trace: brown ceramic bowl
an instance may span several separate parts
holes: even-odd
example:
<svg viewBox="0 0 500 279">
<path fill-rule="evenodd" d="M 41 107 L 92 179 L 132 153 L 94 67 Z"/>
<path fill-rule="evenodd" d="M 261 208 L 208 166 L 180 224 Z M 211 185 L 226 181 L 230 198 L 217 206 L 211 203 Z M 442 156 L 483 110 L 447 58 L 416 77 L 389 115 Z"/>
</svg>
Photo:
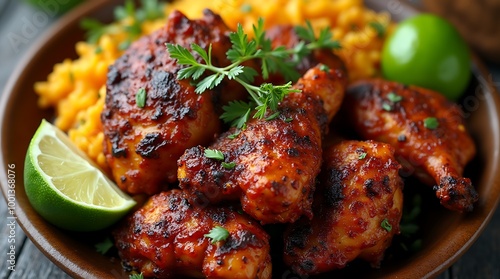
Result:
<svg viewBox="0 0 500 279">
<path fill-rule="evenodd" d="M 2 192 L 7 199 L 7 172 L 9 164 L 14 164 L 16 173 L 16 212 L 19 223 L 28 236 L 44 254 L 71 276 L 79 278 L 128 278 L 128 274 L 124 272 L 119 259 L 113 256 L 103 256 L 96 252 L 93 245 L 109 233 L 105 231 L 88 234 L 73 233 L 58 229 L 45 221 L 33 210 L 25 194 L 22 179 L 25 154 L 29 142 L 42 118 L 54 118 L 51 111 L 42 110 L 37 107 L 37 98 L 33 90 L 33 83 L 44 80 L 51 71 L 54 64 L 68 57 L 75 57 L 74 44 L 84 37 L 78 24 L 81 17 L 92 17 L 105 21 L 112 20 L 113 8 L 118 1 L 90 1 L 63 18 L 34 45 L 12 75 L 2 96 L 1 105 L 1 135 L 0 178 Z M 500 190 L 499 154 L 500 150 L 500 104 L 498 96 L 491 84 L 488 74 L 477 59 L 473 66 L 474 77 L 465 96 L 460 102 L 466 113 L 467 122 L 478 148 L 478 154 L 472 163 L 466 168 L 466 176 L 471 177 L 481 197 L 473 212 L 463 215 L 448 211 L 440 207 L 430 190 L 424 189 L 421 194 L 426 202 L 420 219 L 422 247 L 419 251 L 405 257 L 387 256 L 380 269 L 372 269 L 362 263 L 355 263 L 346 269 L 326 276 L 365 278 L 414 278 L 433 277 L 442 272 L 461 256 L 479 236 L 494 212 L 499 200 Z M 366 1 L 368 6 L 376 10 L 387 10 L 393 14 L 393 18 L 397 20 L 417 12 L 410 7 L 403 5 L 398 1 L 374 1 Z M 278 263 L 275 267 L 275 276 L 281 278 L 297 278 Z"/>
</svg>

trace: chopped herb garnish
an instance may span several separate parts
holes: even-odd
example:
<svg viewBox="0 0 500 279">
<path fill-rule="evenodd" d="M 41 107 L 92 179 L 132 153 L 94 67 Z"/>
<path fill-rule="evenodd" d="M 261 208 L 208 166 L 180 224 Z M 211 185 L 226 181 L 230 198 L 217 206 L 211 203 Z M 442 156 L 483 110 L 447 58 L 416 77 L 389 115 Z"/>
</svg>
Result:
<svg viewBox="0 0 500 279">
<path fill-rule="evenodd" d="M 399 102 L 403 99 L 402 96 L 395 94 L 397 93 L 391 92 L 387 94 L 387 99 L 392 102 L 394 103 Z"/>
<path fill-rule="evenodd" d="M 323 64 L 322 63 L 319 67 L 320 70 L 324 72 L 326 72 L 330 71 L 330 69 L 327 65 Z"/>
<path fill-rule="evenodd" d="M 252 103 L 246 103 L 242 101 L 231 101 L 227 106 L 223 106 L 223 110 L 225 111 L 221 116 L 221 118 L 224 122 L 229 123 L 233 126 L 239 129 L 243 129 L 246 125 L 251 113 L 252 109 Z"/>
<path fill-rule="evenodd" d="M 229 135 L 228 138 L 231 139 L 235 139 L 241 132 L 241 130 L 238 130 L 234 133 Z"/>
<path fill-rule="evenodd" d="M 366 158 L 367 154 L 368 153 L 364 152 L 360 154 L 359 153 L 358 159 L 361 160 Z"/>
<path fill-rule="evenodd" d="M 391 111 L 393 110 L 393 106 L 390 104 L 385 102 L 383 103 L 382 104 L 382 109 L 386 111 Z"/>
<path fill-rule="evenodd" d="M 265 119 L 269 108 L 272 117 L 267 116 L 267 119 L 273 119 L 279 104 L 285 96 L 293 92 L 301 92 L 299 90 L 292 88 L 292 82 L 280 85 L 264 83 L 259 86 L 253 85 L 254 77 L 258 75 L 257 71 L 241 64 L 249 60 L 260 60 L 262 78 L 267 79 L 270 73 L 281 73 L 288 80 L 296 80 L 300 76 L 296 68 L 302 59 L 316 49 L 327 48 L 339 48 L 340 44 L 334 40 L 329 28 L 322 29 L 317 39 L 315 36 L 314 31 L 309 21 L 306 27 L 297 27 L 296 32 L 301 40 L 296 47 L 290 49 L 280 46 L 273 49 L 270 40 L 265 37 L 264 22 L 260 17 L 257 26 L 253 26 L 254 33 L 251 40 L 244 32 L 242 26 L 238 24 L 237 31 L 228 35 L 233 46 L 226 52 L 227 58 L 233 63 L 224 67 L 218 67 L 212 64 L 212 48 L 210 44 L 207 50 L 196 44 L 191 44 L 191 50 L 204 60 L 200 63 L 189 50 L 179 45 L 167 43 L 167 49 L 171 57 L 177 60 L 179 64 L 188 66 L 178 72 L 177 79 L 185 79 L 198 80 L 207 70 L 213 73 L 197 82 L 195 92 L 200 94 L 217 86 L 226 78 L 241 83 L 251 97 L 249 102 L 235 101 L 223 107 L 224 112 L 220 118 L 238 128 L 243 128 L 254 110 L 253 118 Z"/>
<path fill-rule="evenodd" d="M 146 100 L 146 90 L 143 88 L 141 88 L 137 91 L 136 96 L 136 103 L 137 107 L 142 108 L 145 106 Z"/>
<path fill-rule="evenodd" d="M 128 40 L 123 41 L 118 45 L 118 49 L 122 51 L 127 49 L 131 44 L 131 40 L 126 39 Z"/>
<path fill-rule="evenodd" d="M 276 112 L 274 113 L 269 116 L 264 119 L 268 121 L 269 121 L 274 119 L 278 117 L 280 113 L 278 112 Z"/>
<path fill-rule="evenodd" d="M 214 226 L 209 233 L 204 235 L 206 237 L 211 239 L 211 243 L 213 244 L 220 241 L 226 240 L 229 236 L 230 235 L 227 229 L 224 228 L 220 226 Z"/>
<path fill-rule="evenodd" d="M 226 162 L 222 162 L 222 166 L 226 169 L 231 169 L 235 168 L 236 164 L 235 162 L 231 162 L 227 163 Z"/>
<path fill-rule="evenodd" d="M 240 9 L 243 13 L 248 13 L 252 11 L 252 6 L 249 4 L 243 4 Z"/>
<path fill-rule="evenodd" d="M 113 24 L 107 25 L 93 19 L 84 18 L 80 23 L 80 26 L 87 31 L 86 34 L 88 43 L 96 44 L 101 36 L 105 34 L 115 34 L 123 32 L 127 34 L 126 40 L 118 46 L 120 50 L 124 50 L 128 48 L 131 42 L 138 38 L 141 35 L 142 31 L 141 27 L 143 22 L 150 21 L 165 17 L 163 3 L 161 3 L 157 0 L 141 0 L 141 8 L 136 8 L 133 0 L 126 0 L 124 6 L 117 7 L 114 11 L 114 16 L 116 21 L 122 21 L 126 19 L 131 19 L 121 24 Z"/>
<path fill-rule="evenodd" d="M 309 42 L 311 46 L 308 48 L 320 49 L 324 48 L 325 49 L 340 49 L 341 47 L 339 40 L 333 40 L 333 35 L 328 27 L 321 30 L 319 36 L 316 38 L 313 28 L 310 21 L 306 21 L 306 27 L 300 26 L 295 26 L 295 31 L 300 38 Z"/>
<path fill-rule="evenodd" d="M 135 273 L 137 274 L 133 274 L 129 275 L 129 279 L 144 279 L 144 277 L 142 273 Z"/>
<path fill-rule="evenodd" d="M 400 224 L 400 230 L 403 235 L 412 235 L 416 233 L 418 231 L 419 227 L 418 225 L 411 223 L 407 223 L 409 224 Z"/>
<path fill-rule="evenodd" d="M 213 149 L 205 149 L 204 153 L 205 157 L 212 159 L 220 160 L 220 161 L 224 160 L 224 155 L 221 151 Z"/>
<path fill-rule="evenodd" d="M 387 218 L 385 218 L 381 223 L 381 227 L 387 231 L 390 232 L 392 230 L 392 226 L 389 222 Z"/>
<path fill-rule="evenodd" d="M 164 5 L 165 4 L 160 1 L 156 0 L 142 0 L 141 3 L 141 8 L 136 10 L 135 16 L 139 22 L 148 21 L 150 21 L 163 18 L 165 16 L 164 11 Z"/>
<path fill-rule="evenodd" d="M 103 49 L 101 46 L 97 46 L 95 50 L 95 54 L 99 54 L 102 53 Z"/>
<path fill-rule="evenodd" d="M 102 241 L 94 245 L 94 246 L 97 252 L 103 255 L 105 254 L 114 246 L 113 243 L 109 237 L 108 237 Z"/>
<path fill-rule="evenodd" d="M 418 218 L 421 212 L 421 199 L 420 195 L 415 195 L 412 200 L 412 207 L 405 208 L 403 211 L 403 215 L 400 224 L 400 230 L 402 235 L 409 238 L 415 235 L 419 229 L 419 227 L 417 224 Z"/>
<path fill-rule="evenodd" d="M 438 122 L 437 118 L 433 117 L 429 117 L 425 119 L 424 120 L 424 127 L 425 127 L 432 130 L 437 128 L 439 126 L 439 122 Z"/>
<path fill-rule="evenodd" d="M 384 101 L 383 101 L 382 105 L 382 109 L 386 111 L 393 111 L 394 109 L 394 104 L 401 101 L 402 99 L 402 97 L 398 95 L 393 92 L 391 92 L 387 94 L 387 100 L 390 102 Z"/>
<path fill-rule="evenodd" d="M 134 17 L 135 11 L 134 1 L 126 0 L 123 6 L 119 6 L 115 8 L 114 13 L 115 19 L 118 20 L 123 20 L 127 18 L 128 17 Z"/>
<path fill-rule="evenodd" d="M 293 120 L 293 118 L 289 117 L 290 118 L 286 118 L 283 120 L 287 123 L 294 121 Z"/>
<path fill-rule="evenodd" d="M 405 197 L 408 201 L 405 205 L 403 209 L 403 214 L 399 226 L 401 234 L 397 237 L 399 244 L 403 251 L 408 252 L 415 252 L 419 250 L 422 243 L 421 239 L 418 236 L 420 228 L 419 225 L 419 219 L 421 214 L 422 208 L 422 199 L 420 194 L 415 194 L 412 199 Z"/>
<path fill-rule="evenodd" d="M 86 30 L 87 43 L 88 42 L 92 44 L 96 44 L 101 36 L 107 33 L 113 33 L 114 29 L 114 27 L 110 25 L 106 25 L 94 19 L 85 18 L 80 21 L 80 27 Z"/>
<path fill-rule="evenodd" d="M 373 21 L 374 22 L 370 22 L 369 25 L 371 27 L 376 31 L 378 37 L 381 38 L 385 37 L 386 33 L 386 26 L 379 22 Z"/>
</svg>

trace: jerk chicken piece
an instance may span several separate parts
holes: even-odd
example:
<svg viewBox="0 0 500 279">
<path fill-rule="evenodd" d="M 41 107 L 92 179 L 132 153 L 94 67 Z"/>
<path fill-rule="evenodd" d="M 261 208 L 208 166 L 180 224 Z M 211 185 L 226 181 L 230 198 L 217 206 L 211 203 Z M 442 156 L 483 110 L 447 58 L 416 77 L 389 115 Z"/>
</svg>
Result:
<svg viewBox="0 0 500 279">
<path fill-rule="evenodd" d="M 339 108 L 343 98 L 346 81 L 345 74 L 332 68 L 324 69 L 319 65 L 307 72 L 294 86 L 303 92 L 289 94 L 279 106 L 279 117 L 271 120 L 253 119 L 249 120 L 245 129 L 237 131 L 236 127 L 221 135 L 209 148 L 221 151 L 224 155 L 225 163 L 235 163 L 234 167 L 230 168 L 218 161 L 204 156 L 205 148 L 201 146 L 188 149 L 178 161 L 178 172 L 179 186 L 187 192 L 196 203 L 215 203 L 225 200 L 240 200 L 244 211 L 263 223 L 283 223 L 296 221 L 302 214 L 311 217 L 312 196 L 314 189 L 315 179 L 321 168 L 322 157 L 322 137 L 326 132 L 328 123 Z M 231 137 L 234 133 L 239 133 L 235 138 Z"/>
<path fill-rule="evenodd" d="M 179 12 L 173 12 L 164 28 L 133 43 L 130 47 L 109 69 L 107 83 L 107 90 L 105 106 L 101 116 L 105 137 L 104 150 L 107 161 L 111 168 L 114 179 L 122 190 L 132 194 L 145 193 L 150 195 L 168 188 L 168 183 L 177 182 L 177 160 L 183 153 L 185 149 L 200 144 L 207 144 L 213 140 L 215 134 L 220 132 L 220 120 L 213 103 L 218 102 L 219 92 L 212 91 L 196 94 L 189 80 L 177 80 L 177 73 L 181 67 L 170 56 L 165 46 L 167 42 L 181 45 L 188 48 L 194 42 L 205 48 L 212 44 L 212 63 L 219 66 L 230 64 L 225 54 L 231 45 L 228 36 L 230 32 L 218 15 L 206 10 L 202 19 L 190 20 Z M 230 99 L 244 91 L 240 88 L 226 88 L 232 84 L 222 84 L 218 90 L 226 89 L 225 98 Z"/>
<path fill-rule="evenodd" d="M 426 184 L 433 185 L 441 204 L 449 209 L 461 212 L 473 210 L 473 203 L 479 199 L 470 179 L 462 177 L 465 165 L 475 156 L 475 145 L 466 129 L 459 107 L 449 101 L 439 93 L 425 89 L 381 80 L 359 81 L 350 86 L 346 95 L 346 101 L 343 105 L 355 129 L 363 138 L 377 140 L 391 144 L 396 149 L 396 157 L 405 169 L 403 175 L 413 174 Z"/>
<path fill-rule="evenodd" d="M 311 221 L 303 218 L 294 224 L 290 224 L 285 232 L 284 261 L 296 272 L 303 275 L 311 275 L 342 268 L 349 262 L 356 258 L 360 258 L 369 262 L 372 266 L 377 267 L 383 258 L 384 252 L 391 242 L 394 235 L 399 233 L 399 224 L 402 214 L 403 195 L 402 191 L 403 183 L 398 171 L 401 167 L 394 157 L 394 150 L 390 145 L 371 141 L 364 142 L 356 141 L 343 141 L 331 146 L 325 151 L 323 169 L 319 177 L 320 181 L 315 193 L 313 207 L 314 216 Z"/>
<path fill-rule="evenodd" d="M 175 189 L 152 196 L 144 206 L 126 219 L 113 233 L 120 256 L 125 265 L 142 273 L 145 277 L 166 278 L 204 277 L 209 278 L 271 278 L 272 267 L 270 254 L 269 237 L 259 224 L 247 216 L 239 213 L 229 207 L 208 207 L 202 208 L 191 205 L 180 190 Z M 227 239 L 213 242 L 207 235 L 216 226 L 222 227 L 230 233 Z"/>
</svg>

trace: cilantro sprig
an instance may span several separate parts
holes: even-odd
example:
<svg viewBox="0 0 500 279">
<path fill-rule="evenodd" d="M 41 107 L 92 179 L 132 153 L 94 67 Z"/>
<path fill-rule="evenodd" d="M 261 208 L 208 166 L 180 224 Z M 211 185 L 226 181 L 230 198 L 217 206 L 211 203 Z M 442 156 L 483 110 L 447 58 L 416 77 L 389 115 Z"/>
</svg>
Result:
<svg viewBox="0 0 500 279">
<path fill-rule="evenodd" d="M 227 58 L 232 62 L 229 66 L 219 67 L 212 64 L 212 48 L 210 44 L 207 51 L 196 43 L 191 44 L 191 51 L 180 45 L 167 43 L 166 47 L 172 58 L 177 60 L 178 64 L 187 66 L 178 72 L 178 79 L 191 79 L 196 86 L 195 92 L 200 94 L 219 85 L 225 78 L 236 81 L 244 87 L 250 96 L 250 100 L 246 102 L 242 101 L 234 101 L 223 107 L 224 112 L 220 117 L 226 122 L 239 129 L 244 128 L 252 113 L 254 118 L 270 120 L 278 116 L 277 110 L 279 104 L 287 94 L 301 91 L 293 88 L 291 81 L 285 84 L 277 85 L 269 83 L 264 83 L 259 86 L 252 84 L 259 73 L 252 68 L 243 65 L 244 62 L 251 60 L 259 60 L 261 65 L 261 74 L 264 79 L 268 78 L 270 74 L 279 72 L 288 80 L 296 80 L 299 76 L 296 67 L 304 57 L 308 55 L 314 50 L 324 48 L 340 48 L 340 44 L 332 39 L 332 34 L 328 28 L 322 29 L 316 38 L 312 25 L 308 22 L 305 27 L 300 26 L 296 28 L 296 32 L 301 40 L 295 47 L 287 49 L 284 45 L 273 48 L 270 40 L 266 38 L 264 27 L 264 20 L 260 17 L 256 27 L 254 24 L 252 39 L 245 33 L 242 26 L 238 25 L 236 32 L 232 32 L 229 36 L 232 46 L 226 53 Z M 212 73 L 202 78 L 207 71 Z M 201 63 L 194 55 L 201 57 Z M 269 109 L 271 114 L 266 114 Z"/>
</svg>

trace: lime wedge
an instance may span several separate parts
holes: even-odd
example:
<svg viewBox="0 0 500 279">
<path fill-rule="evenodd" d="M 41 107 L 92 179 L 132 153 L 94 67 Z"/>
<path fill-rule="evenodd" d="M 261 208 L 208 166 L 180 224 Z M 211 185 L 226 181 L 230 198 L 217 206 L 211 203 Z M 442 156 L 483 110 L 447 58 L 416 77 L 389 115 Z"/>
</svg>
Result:
<svg viewBox="0 0 500 279">
<path fill-rule="evenodd" d="M 28 148 L 25 163 L 24 176 L 25 192 L 32 206 L 44 219 L 61 228 L 76 231 L 94 231 L 108 227 L 120 219 L 135 205 L 135 201 L 124 193 L 80 150 L 73 144 L 65 134 L 47 121 L 43 120 L 32 139 Z"/>
</svg>

